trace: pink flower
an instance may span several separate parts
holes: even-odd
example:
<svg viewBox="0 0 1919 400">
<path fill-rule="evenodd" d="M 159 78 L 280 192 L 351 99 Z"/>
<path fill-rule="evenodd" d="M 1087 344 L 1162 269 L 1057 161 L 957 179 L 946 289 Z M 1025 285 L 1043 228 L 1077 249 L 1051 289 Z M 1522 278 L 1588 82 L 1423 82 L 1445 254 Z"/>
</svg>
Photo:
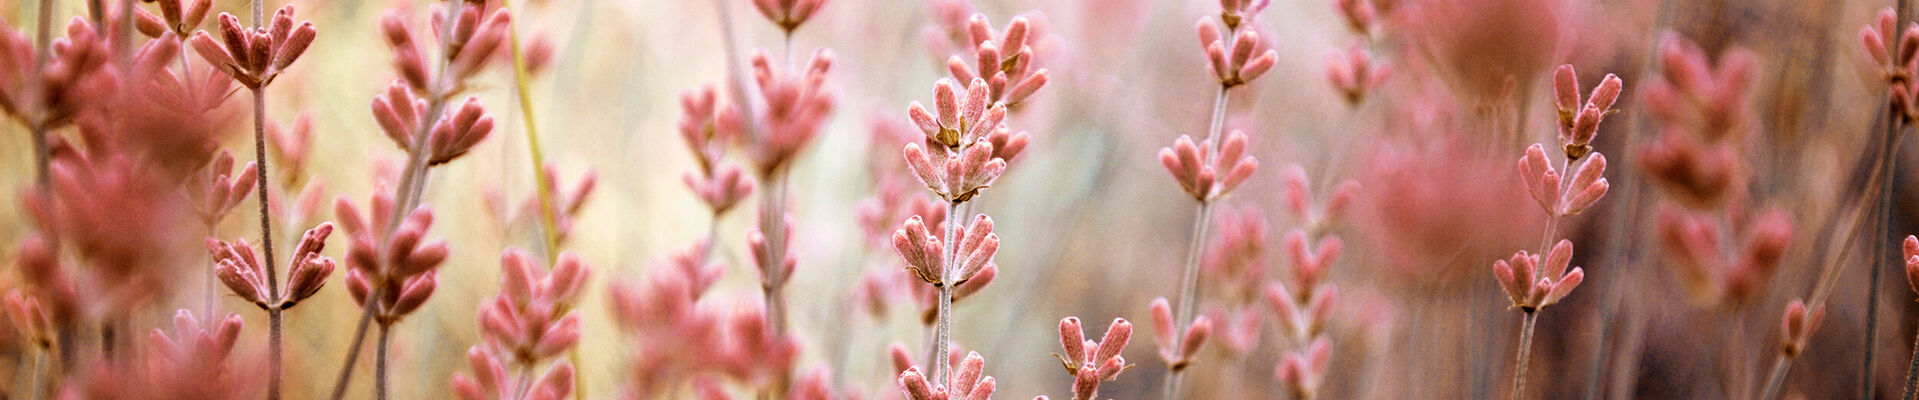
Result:
<svg viewBox="0 0 1919 400">
<path fill-rule="evenodd" d="M 1567 272 L 1574 248 L 1570 241 L 1561 239 L 1551 250 L 1541 267 L 1539 255 L 1520 251 L 1514 254 L 1510 260 L 1496 260 L 1493 265 L 1496 279 L 1512 300 L 1512 306 L 1530 313 L 1557 302 L 1566 296 L 1583 281 L 1583 269 L 1576 267 Z"/>
<path fill-rule="evenodd" d="M 1277 52 L 1271 49 L 1267 49 L 1255 56 L 1255 52 L 1261 45 L 1258 33 L 1251 29 L 1237 29 L 1229 48 L 1225 43 L 1218 26 L 1210 19 L 1202 19 L 1197 26 L 1200 43 L 1210 63 L 1212 71 L 1222 86 L 1229 88 L 1247 83 L 1261 76 L 1275 66 L 1277 61 Z M 1228 19 L 1229 29 L 1233 29 L 1234 20 Z M 1265 0 L 1252 0 L 1263 3 Z"/>
<path fill-rule="evenodd" d="M 1581 105 L 1577 75 L 1571 64 L 1563 64 L 1555 70 L 1554 79 L 1555 104 L 1559 122 L 1559 138 L 1569 159 L 1579 159 L 1591 150 L 1590 142 L 1596 135 L 1598 125 L 1606 115 L 1616 112 L 1612 107 L 1622 91 L 1622 81 L 1614 74 L 1607 74 Z"/>
<path fill-rule="evenodd" d="M 828 119 L 836 104 L 836 93 L 826 82 L 826 74 L 830 71 L 835 57 L 832 51 L 820 48 L 802 68 L 776 68 L 764 52 L 756 52 L 752 59 L 753 72 L 758 91 L 750 94 L 757 97 L 750 99 L 732 99 L 734 106 L 721 108 L 716 118 L 716 127 L 723 136 L 731 138 L 746 151 L 760 176 L 765 177 L 782 170 L 817 134 Z M 757 115 L 741 115 L 749 109 Z"/>
<path fill-rule="evenodd" d="M 221 41 L 217 41 L 210 35 L 203 31 L 195 33 L 190 42 L 201 57 L 224 73 L 248 88 L 256 89 L 270 83 L 274 78 L 302 55 L 317 35 L 317 31 L 310 22 L 304 22 L 296 28 L 293 22 L 294 7 L 289 4 L 275 13 L 269 26 L 246 29 L 240 25 L 238 18 L 226 13 L 221 13 L 218 18 Z"/>
<path fill-rule="evenodd" d="M 1331 343 L 1326 337 L 1319 337 L 1302 353 L 1289 353 L 1284 356 L 1275 373 L 1282 385 L 1296 398 L 1315 398 L 1330 365 Z"/>
<path fill-rule="evenodd" d="M 911 367 L 899 374 L 898 383 L 907 400 L 983 400 L 989 398 L 996 388 L 996 380 L 992 377 L 983 375 L 984 362 L 982 357 L 976 353 L 969 353 L 951 374 L 949 381 L 946 385 L 939 385 L 929 382 L 926 376 L 916 367 Z"/>
<path fill-rule="evenodd" d="M 1205 316 L 1196 316 L 1183 333 L 1177 332 L 1169 302 L 1164 297 L 1153 300 L 1149 307 L 1156 341 L 1159 348 L 1159 354 L 1174 373 L 1184 369 L 1207 340 L 1213 331 L 1213 323 Z"/>
<path fill-rule="evenodd" d="M 919 216 L 911 216 L 902 228 L 894 233 L 893 239 L 895 247 L 907 264 L 907 268 L 923 281 L 937 286 L 947 284 L 962 286 L 986 268 L 998 250 L 1000 239 L 993 231 L 993 221 L 984 214 L 979 214 L 963 231 L 955 235 L 958 243 L 948 244 L 928 230 Z M 953 265 L 946 265 L 944 249 L 949 245 L 954 246 Z"/>
<path fill-rule="evenodd" d="M 1825 309 L 1824 305 L 1809 309 L 1803 300 L 1795 299 L 1787 307 L 1782 318 L 1781 329 L 1782 352 L 1788 357 L 1797 356 L 1803 349 L 1812 334 L 1817 331 L 1819 325 L 1823 318 Z"/>
<path fill-rule="evenodd" d="M 1120 354 L 1130 339 L 1132 332 L 1132 325 L 1122 318 L 1116 318 L 1109 326 L 1100 341 L 1086 340 L 1083 336 L 1083 329 L 1077 317 L 1068 317 L 1060 321 L 1059 329 L 1064 355 L 1055 354 L 1069 375 L 1075 376 L 1073 391 L 1075 399 L 1094 399 L 1100 382 L 1115 379 L 1119 373 L 1131 366 Z"/>
<path fill-rule="evenodd" d="M 1230 192 L 1241 184 L 1257 170 L 1258 161 L 1254 156 L 1243 155 L 1248 145 L 1247 135 L 1243 131 L 1235 130 L 1227 135 L 1217 157 L 1212 157 L 1203 143 L 1195 144 L 1189 136 L 1183 135 L 1175 141 L 1173 147 L 1162 149 L 1158 155 L 1162 164 L 1184 190 L 1198 201 L 1205 202 Z M 1223 178 L 1219 176 L 1222 170 L 1226 171 Z"/>
<path fill-rule="evenodd" d="M 1325 61 L 1327 78 L 1332 85 L 1343 97 L 1349 106 L 1355 106 L 1365 99 L 1366 95 L 1381 86 L 1390 73 L 1392 68 L 1385 64 L 1375 65 L 1371 54 L 1362 46 L 1354 46 L 1345 50 L 1334 49 L 1328 53 Z M 1351 3 L 1368 4 L 1363 0 L 1342 0 L 1342 3 Z"/>
<path fill-rule="evenodd" d="M 1034 68 L 1036 55 L 1033 47 L 1035 30 L 1027 17 L 1014 17 L 996 40 L 993 36 L 993 29 L 989 20 L 984 14 L 973 14 L 967 21 L 966 28 L 974 63 L 969 67 L 967 60 L 958 55 L 951 56 L 947 61 L 947 67 L 953 78 L 962 81 L 982 80 L 990 88 L 988 100 L 1010 106 L 1017 105 L 1045 85 L 1048 81 L 1048 71 L 1044 68 Z"/>
<path fill-rule="evenodd" d="M 1595 152 L 1580 164 L 1570 183 L 1562 186 L 1559 172 L 1552 166 L 1540 144 L 1535 143 L 1518 162 L 1518 170 L 1528 192 L 1551 217 L 1577 215 L 1601 198 L 1609 189 L 1609 182 L 1603 176 L 1606 166 L 1606 158 L 1601 154 Z"/>
</svg>

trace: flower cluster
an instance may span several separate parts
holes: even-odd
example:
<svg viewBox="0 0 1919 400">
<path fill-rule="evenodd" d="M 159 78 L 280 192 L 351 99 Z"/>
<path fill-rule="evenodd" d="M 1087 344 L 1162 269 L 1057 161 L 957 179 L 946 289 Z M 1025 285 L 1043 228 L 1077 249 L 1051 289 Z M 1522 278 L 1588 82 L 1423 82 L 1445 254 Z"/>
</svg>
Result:
<svg viewBox="0 0 1919 400">
<path fill-rule="evenodd" d="M 234 242 L 208 239 L 209 250 L 217 260 L 216 273 L 226 287 L 241 298 L 263 309 L 286 309 L 315 294 L 323 287 L 337 264 L 332 258 L 321 255 L 326 239 L 333 231 L 332 223 L 324 223 L 305 232 L 287 263 L 290 268 L 285 289 L 277 292 L 278 298 L 272 298 L 276 293 L 269 288 L 278 283 L 267 281 L 267 274 L 259 256 L 244 239 Z"/>
<path fill-rule="evenodd" d="M 1181 333 L 1174 324 L 1174 316 L 1169 302 L 1163 297 L 1154 300 L 1149 307 L 1152 319 L 1152 325 L 1159 354 L 1168 366 L 1169 370 L 1176 373 L 1185 369 L 1191 362 L 1196 354 L 1209 338 L 1214 330 L 1212 322 L 1205 316 L 1196 316 Z"/>
<path fill-rule="evenodd" d="M 959 81 L 984 80 L 990 89 L 989 100 L 1015 107 L 1048 82 L 1048 70 L 1036 67 L 1036 54 L 1029 39 L 1034 37 L 1035 30 L 1027 17 L 1014 17 L 995 40 L 991 23 L 984 14 L 973 14 L 966 22 L 967 37 L 974 63 L 971 67 L 960 55 L 953 55 L 947 61 L 947 67 L 951 77 Z"/>
<path fill-rule="evenodd" d="M 1898 111 L 1903 122 L 1909 123 L 1919 118 L 1919 91 L 1912 86 L 1914 77 L 1919 75 L 1919 24 L 1910 25 L 1902 32 L 1895 30 L 1897 16 L 1894 7 L 1886 7 L 1877 14 L 1876 24 L 1863 27 L 1860 34 L 1862 46 L 1880 76 L 1874 78 L 1886 81 L 1892 108 Z"/>
<path fill-rule="evenodd" d="M 238 17 L 222 12 L 218 17 L 221 40 L 217 41 L 204 31 L 196 32 L 190 41 L 196 52 L 209 63 L 244 86 L 254 90 L 267 85 L 306 51 L 318 34 L 311 22 L 303 22 L 296 28 L 293 21 L 294 6 L 289 4 L 276 12 L 270 25 L 249 30 L 240 25 Z"/>
<path fill-rule="evenodd" d="M 977 352 L 971 352 L 956 367 L 945 386 L 929 382 L 928 377 L 916 367 L 910 367 L 899 375 L 898 382 L 903 390 L 907 400 L 924 400 L 989 399 L 997 387 L 995 378 L 983 375 L 984 363 L 983 359 Z"/>
<path fill-rule="evenodd" d="M 836 96 L 832 87 L 827 85 L 826 75 L 832 67 L 834 55 L 830 49 L 820 49 L 814 53 L 802 69 L 776 68 L 764 52 L 755 52 L 751 62 L 757 93 L 745 94 L 748 98 L 732 99 L 736 103 L 750 104 L 720 108 L 715 118 L 720 135 L 733 139 L 748 155 L 761 177 L 769 177 L 784 170 L 804 147 L 812 141 L 829 117 L 836 103 Z"/>
<path fill-rule="evenodd" d="M 402 149 L 409 152 L 425 151 L 428 165 L 438 165 L 447 163 L 465 154 L 493 132 L 495 122 L 476 97 L 469 97 L 456 109 L 434 121 L 428 133 L 423 147 L 413 142 L 415 133 L 426 119 L 430 118 L 428 100 L 416 97 L 412 89 L 396 81 L 388 89 L 386 93 L 375 97 L 372 103 L 372 111 L 383 132 Z"/>
<path fill-rule="evenodd" d="M 1709 209 L 1723 206 L 1744 191 L 1746 173 L 1739 156 L 1745 149 L 1752 115 L 1746 100 L 1757 64 L 1751 54 L 1743 50 L 1732 50 L 1719 57 L 1716 68 L 1709 63 L 1707 56 L 1699 47 L 1676 36 L 1668 36 L 1660 48 L 1661 78 L 1647 85 L 1643 98 L 1647 109 L 1662 125 L 1658 139 L 1641 147 L 1635 161 L 1670 200 L 1693 209 Z"/>
<path fill-rule="evenodd" d="M 993 230 L 993 222 L 990 217 L 980 213 L 966 228 L 952 228 L 962 232 L 953 234 L 961 238 L 957 243 L 945 243 L 930 232 L 918 215 L 910 217 L 902 228 L 894 233 L 893 242 L 896 249 L 907 264 L 907 268 L 923 281 L 936 286 L 960 286 L 977 275 L 986 267 L 997 252 L 1000 240 Z M 949 245 L 955 253 L 944 252 Z M 950 266 L 948 258 L 957 264 Z"/>
<path fill-rule="evenodd" d="M 1249 139 L 1243 131 L 1235 130 L 1225 137 L 1224 143 L 1215 146 L 1210 143 L 1212 139 L 1197 145 L 1188 135 L 1181 135 L 1170 148 L 1162 148 L 1158 156 L 1162 164 L 1186 193 L 1203 203 L 1230 192 L 1241 184 L 1257 170 L 1258 161 L 1255 157 L 1244 154 L 1247 149 Z M 1226 171 L 1224 177 L 1219 176 L 1221 170 Z"/>
<path fill-rule="evenodd" d="M 1060 339 L 1065 355 L 1054 354 L 1061 362 L 1067 373 L 1074 376 L 1073 400 L 1088 400 L 1096 398 L 1100 382 L 1113 380 L 1123 371 L 1131 367 L 1120 354 L 1130 339 L 1132 332 L 1132 324 L 1122 318 L 1116 318 L 1109 326 L 1099 342 L 1084 339 L 1083 328 L 1078 317 L 1068 317 L 1061 320 L 1059 327 Z"/>
<path fill-rule="evenodd" d="M 471 347 L 467 355 L 474 375 L 455 375 L 451 384 L 453 391 L 464 399 L 511 399 L 518 382 L 534 378 L 531 369 L 571 348 L 578 343 L 583 330 L 580 312 L 572 309 L 592 270 L 573 254 L 562 254 L 550 271 L 524 252 L 510 248 L 502 253 L 500 294 L 481 306 L 479 320 L 484 344 Z M 561 399 L 571 395 L 573 367 L 568 361 L 556 361 L 524 394 L 524 399 Z M 516 366 L 519 375 L 507 375 L 504 365 Z"/>
<path fill-rule="evenodd" d="M 344 196 L 336 200 L 334 212 L 348 239 L 346 285 L 356 303 L 378 302 L 374 308 L 376 320 L 383 325 L 390 325 L 418 308 L 431 296 L 437 285 L 435 270 L 448 258 L 449 248 L 444 240 L 425 241 L 425 237 L 433 222 L 433 213 L 429 207 L 421 206 L 408 213 L 399 221 L 388 220 L 389 216 L 400 215 L 390 212 L 395 206 L 392 198 L 383 193 L 372 196 L 369 213 L 364 213 Z M 376 289 L 379 298 L 367 299 Z"/>
<path fill-rule="evenodd" d="M 1303 167 L 1293 166 L 1286 173 L 1284 181 L 1288 210 L 1303 227 L 1292 230 L 1285 237 L 1285 250 L 1292 266 L 1282 278 L 1267 285 L 1263 294 L 1268 306 L 1275 313 L 1282 337 L 1295 346 L 1284 353 L 1275 373 L 1282 386 L 1298 398 L 1313 398 L 1317 395 L 1325 377 L 1331 354 L 1331 340 L 1325 331 L 1337 300 L 1338 286 L 1330 282 L 1330 273 L 1343 249 L 1343 243 L 1338 236 L 1325 232 L 1329 227 L 1340 222 L 1358 189 L 1358 184 L 1350 180 L 1340 182 L 1323 198 L 1316 200 Z"/>
<path fill-rule="evenodd" d="M 1811 335 L 1816 332 L 1825 314 L 1825 306 L 1821 305 L 1809 309 L 1804 301 L 1796 299 L 1788 305 L 1782 317 L 1781 328 L 1781 352 L 1787 357 L 1795 357 L 1803 351 Z"/>
<path fill-rule="evenodd" d="M 717 129 L 715 116 L 719 106 L 714 88 L 708 86 L 686 92 L 681 95 L 682 114 L 678 127 L 681 138 L 690 149 L 698 166 L 697 172 L 689 171 L 682 176 L 684 183 L 716 217 L 725 214 L 742 200 L 753 193 L 754 186 L 750 177 L 746 177 L 742 168 L 723 159 L 727 139 L 719 136 L 723 132 Z"/>
<path fill-rule="evenodd" d="M 1200 44 L 1205 52 L 1213 73 L 1223 87 L 1229 88 L 1245 84 L 1257 78 L 1272 69 L 1277 64 L 1277 52 L 1269 48 L 1255 56 L 1261 44 L 1259 35 L 1253 29 L 1238 29 L 1235 22 L 1228 22 L 1228 29 L 1235 33 L 1229 48 L 1218 26 L 1210 19 L 1203 19 L 1196 25 Z"/>
<path fill-rule="evenodd" d="M 935 84 L 936 117 L 916 101 L 909 106 L 908 115 L 925 135 L 925 147 L 918 143 L 908 143 L 903 151 L 908 167 L 923 184 L 941 198 L 955 203 L 968 201 L 982 189 L 990 186 L 1006 169 L 1008 157 L 1016 155 L 1027 143 L 1026 134 L 1012 135 L 1002 128 L 1007 111 L 1004 103 L 990 100 L 987 83 L 975 77 L 967 87 L 965 99 L 960 99 L 954 81 L 942 79 Z"/>
<path fill-rule="evenodd" d="M 1655 225 L 1662 245 L 1667 250 L 1694 305 L 1728 305 L 1740 303 L 1761 292 L 1778 266 L 1793 235 L 1793 222 L 1783 211 L 1755 210 L 1748 196 L 1746 171 L 1741 157 L 1749 146 L 1753 114 L 1746 102 L 1757 64 L 1750 53 L 1735 48 L 1718 57 L 1717 67 L 1710 64 L 1703 49 L 1677 36 L 1667 36 L 1661 46 L 1661 76 L 1646 87 L 1644 100 L 1661 126 L 1660 138 L 1641 146 L 1635 161 L 1670 203 L 1660 209 Z"/>
<path fill-rule="evenodd" d="M 1582 268 L 1575 267 L 1567 271 L 1572 255 L 1572 242 L 1562 239 L 1549 251 L 1542 266 L 1539 254 L 1530 254 L 1523 250 L 1515 253 L 1510 260 L 1499 260 L 1494 262 L 1495 276 L 1510 298 L 1513 307 L 1529 313 L 1557 302 L 1568 294 L 1583 281 L 1584 275 Z"/>
<path fill-rule="evenodd" d="M 192 189 L 188 192 L 203 224 L 211 227 L 253 192 L 258 175 L 255 163 L 249 162 L 236 173 L 233 169 L 234 159 L 229 152 L 221 151 L 205 169 L 203 173 L 193 175 L 188 185 Z"/>
<path fill-rule="evenodd" d="M 1569 63 L 1556 68 L 1554 75 L 1554 94 L 1559 126 L 1559 138 L 1568 159 L 1578 159 L 1592 151 L 1590 143 L 1597 133 L 1598 124 L 1608 115 L 1617 112 L 1612 106 L 1620 95 L 1623 85 L 1621 79 L 1612 74 L 1607 74 L 1581 104 L 1580 88 L 1575 70 Z"/>
<path fill-rule="evenodd" d="M 707 294 L 724 272 L 721 264 L 703 261 L 703 243 L 697 243 L 689 249 L 676 254 L 668 263 L 649 268 L 645 281 L 615 284 L 610 293 L 614 315 L 620 326 L 637 340 L 628 373 L 629 395 L 642 398 L 667 395 L 681 385 L 723 376 L 749 385 L 765 385 L 783 377 L 797 361 L 801 345 L 795 336 L 769 334 L 767 314 L 756 299 L 742 298 L 730 309 L 713 307 L 713 297 Z"/>
</svg>

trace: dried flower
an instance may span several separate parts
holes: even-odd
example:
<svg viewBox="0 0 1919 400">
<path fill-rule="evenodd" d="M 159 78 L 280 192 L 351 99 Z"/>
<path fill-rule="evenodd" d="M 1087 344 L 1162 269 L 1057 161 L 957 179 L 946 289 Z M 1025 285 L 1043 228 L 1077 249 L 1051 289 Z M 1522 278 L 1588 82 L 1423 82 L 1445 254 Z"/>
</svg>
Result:
<svg viewBox="0 0 1919 400">
<path fill-rule="evenodd" d="M 487 113 L 484 107 L 476 97 L 469 97 L 457 110 L 448 115 L 443 115 L 433 126 L 427 139 L 428 165 L 440 165 L 451 161 L 465 154 L 492 133 L 494 122 L 493 117 Z"/>
</svg>

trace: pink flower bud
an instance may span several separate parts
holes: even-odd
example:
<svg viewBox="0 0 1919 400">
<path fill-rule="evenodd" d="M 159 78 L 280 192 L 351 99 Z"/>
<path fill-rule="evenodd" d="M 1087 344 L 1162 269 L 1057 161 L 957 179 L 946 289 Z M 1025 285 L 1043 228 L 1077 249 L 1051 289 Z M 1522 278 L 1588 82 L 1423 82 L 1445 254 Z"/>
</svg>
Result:
<svg viewBox="0 0 1919 400">
<path fill-rule="evenodd" d="M 1919 293 L 1919 237 L 1910 235 L 1902 242 L 1902 249 L 1903 259 L 1905 263 L 1905 270 L 1909 280 L 1909 285 L 1914 289 L 1915 293 Z"/>
<path fill-rule="evenodd" d="M 1561 117 L 1561 125 L 1570 125 L 1566 116 L 1581 107 L 1578 80 L 1573 66 L 1569 64 L 1562 64 L 1555 69 L 1554 76 L 1554 87 L 1555 103 Z"/>
</svg>

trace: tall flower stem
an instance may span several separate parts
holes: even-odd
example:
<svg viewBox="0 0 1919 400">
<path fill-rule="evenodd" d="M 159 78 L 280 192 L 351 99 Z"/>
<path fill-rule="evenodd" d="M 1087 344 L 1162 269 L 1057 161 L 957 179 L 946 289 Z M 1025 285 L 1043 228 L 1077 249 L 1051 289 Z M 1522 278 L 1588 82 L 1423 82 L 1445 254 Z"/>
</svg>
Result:
<svg viewBox="0 0 1919 400">
<path fill-rule="evenodd" d="M 761 265 L 765 268 L 762 272 L 762 286 L 769 327 L 775 335 L 783 335 L 787 330 L 787 312 L 783 294 L 786 278 L 782 273 L 786 248 L 785 209 L 787 190 L 787 174 L 784 170 L 771 173 L 766 179 L 767 193 L 762 198 L 762 209 L 759 229 L 765 237 L 767 250 Z"/>
<path fill-rule="evenodd" d="M 1520 336 L 1520 341 L 1517 355 L 1512 398 L 1516 400 L 1522 399 L 1524 393 L 1526 373 L 1529 360 L 1530 346 L 1533 339 L 1537 317 L 1537 310 L 1525 311 Z"/>
<path fill-rule="evenodd" d="M 389 325 L 383 324 L 379 327 L 376 352 L 375 383 L 375 392 L 377 400 L 386 400 L 388 391 L 387 369 L 390 342 Z"/>
<path fill-rule="evenodd" d="M 541 209 L 540 213 L 548 264 L 551 265 L 557 258 L 559 242 L 556 219 L 554 215 L 552 195 L 547 190 L 550 184 L 544 171 L 545 159 L 537 126 L 533 104 L 530 94 L 527 72 L 524 59 L 524 55 L 518 33 L 518 21 L 513 21 L 508 24 L 509 32 L 509 46 L 513 70 L 514 84 L 529 149 L 532 171 L 536 184 L 536 197 Z M 499 6 L 511 13 L 510 1 L 502 0 Z"/>
<path fill-rule="evenodd" d="M 406 168 L 402 173 L 399 185 L 395 187 L 395 204 L 380 237 L 388 238 L 419 203 L 419 195 L 430 172 L 430 167 L 427 163 L 427 151 L 424 147 L 431 127 L 444 113 L 447 98 L 456 90 L 456 85 L 447 81 L 446 72 L 448 60 L 443 55 L 439 61 L 434 80 L 427 90 L 428 112 L 414 132 L 409 143 L 413 143 L 415 148 L 408 149 L 408 158 Z M 330 399 L 339 400 L 345 397 L 345 391 L 349 385 L 368 329 L 387 284 L 385 274 L 378 274 L 365 298 L 360 318 L 331 395 Z M 442 24 L 439 38 L 453 37 L 452 29 L 455 24 Z M 449 0 L 445 11 L 451 14 L 458 4 Z M 380 260 L 391 259 L 390 255 L 382 254 Z M 383 272 L 390 266 L 382 265 L 379 270 Z M 442 55 L 448 50 L 443 43 Z"/>
<path fill-rule="evenodd" d="M 1189 244 L 1179 297 L 1174 338 L 1170 343 L 1182 343 L 1186 327 L 1189 327 L 1197 307 L 1199 264 L 1208 234 L 1213 203 L 1211 197 L 1199 201 Z M 1218 156 L 1225 114 L 1229 101 L 1230 86 L 1222 85 L 1217 92 L 1205 143 L 1208 148 L 1202 165 L 1214 165 Z M 1163 399 L 1179 399 L 1183 366 L 1169 371 L 1164 388 Z"/>
<path fill-rule="evenodd" d="M 1870 269 L 1868 293 L 1864 357 L 1862 362 L 1861 395 L 1868 397 L 1872 395 L 1875 351 L 1871 343 L 1876 343 L 1877 309 L 1885 248 L 1891 217 L 1890 212 L 1892 192 L 1891 185 L 1896 180 L 1897 144 L 1902 136 L 1900 117 L 1896 111 L 1889 109 L 1888 135 L 1888 145 L 1880 149 L 1881 173 L 1884 179 L 1872 188 L 1877 197 L 1874 209 L 1868 214 L 1860 215 L 1864 218 L 1871 217 L 1872 232 L 1868 265 Z M 1913 374 L 1909 371 L 1909 382 Z"/>
<path fill-rule="evenodd" d="M 950 360 L 946 355 L 950 340 L 951 311 L 953 298 L 954 266 L 958 252 L 956 238 L 958 226 L 965 217 L 956 215 L 960 211 L 962 202 L 949 202 L 942 248 L 942 262 L 940 282 L 938 286 L 939 296 L 936 313 L 934 351 L 932 357 L 928 362 L 933 367 L 935 382 L 948 382 L 946 375 Z"/>
<path fill-rule="evenodd" d="M 266 280 L 268 284 L 267 298 L 277 301 L 280 297 L 275 260 L 268 190 L 268 161 L 266 157 L 265 130 L 264 125 L 266 116 L 265 107 L 264 86 L 251 90 L 253 102 L 256 166 L 260 174 L 256 180 L 256 196 L 258 200 L 262 250 L 265 262 Z M 269 315 L 269 371 L 267 399 L 272 400 L 280 399 L 283 364 L 283 345 L 282 308 L 278 304 L 266 308 Z M 255 21 L 259 19 L 256 0 Z"/>
<path fill-rule="evenodd" d="M 47 104 L 43 81 L 44 71 L 51 56 L 50 52 L 52 0 L 40 0 L 38 4 L 35 49 L 36 68 L 31 72 L 36 96 L 32 99 L 41 113 L 46 113 Z M 35 155 L 36 179 L 42 196 L 50 194 L 50 153 L 48 131 L 43 116 L 36 116 L 30 126 Z"/>
</svg>

